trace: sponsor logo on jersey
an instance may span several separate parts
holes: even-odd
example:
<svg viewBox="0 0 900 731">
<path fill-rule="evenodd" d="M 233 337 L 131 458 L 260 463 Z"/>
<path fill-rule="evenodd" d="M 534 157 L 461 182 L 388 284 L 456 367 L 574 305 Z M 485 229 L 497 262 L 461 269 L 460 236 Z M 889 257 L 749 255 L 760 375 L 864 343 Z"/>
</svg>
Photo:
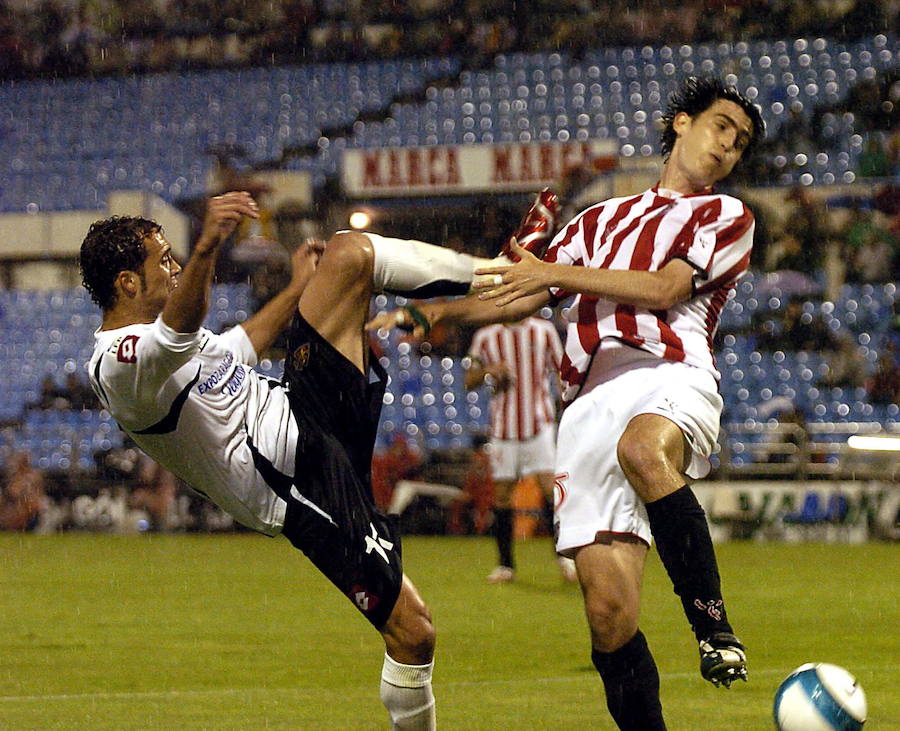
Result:
<svg viewBox="0 0 900 731">
<path fill-rule="evenodd" d="M 137 357 L 136 345 L 139 339 L 138 335 L 127 335 L 121 339 L 115 347 L 116 357 L 119 362 L 124 363 L 132 364 L 136 363 Z"/>
<path fill-rule="evenodd" d="M 311 348 L 310 343 L 305 343 L 296 348 L 292 355 L 292 362 L 295 369 L 300 370 L 304 369 L 308 364 L 310 356 L 310 350 Z"/>
<path fill-rule="evenodd" d="M 203 394 L 209 391 L 223 380 L 234 362 L 234 357 L 233 353 L 229 351 L 225 356 L 222 361 L 217 367 L 213 373 L 197 386 L 199 394 Z"/>
<path fill-rule="evenodd" d="M 222 390 L 225 395 L 231 396 L 237 393 L 240 389 L 246 377 L 246 370 L 240 365 L 238 365 L 226 384 L 224 385 Z"/>
</svg>

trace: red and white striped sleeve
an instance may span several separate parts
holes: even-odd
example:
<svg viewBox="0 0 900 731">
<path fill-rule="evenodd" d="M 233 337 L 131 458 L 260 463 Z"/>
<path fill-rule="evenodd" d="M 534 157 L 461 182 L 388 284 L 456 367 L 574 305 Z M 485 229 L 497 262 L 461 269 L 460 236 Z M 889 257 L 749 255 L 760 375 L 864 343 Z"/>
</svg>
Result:
<svg viewBox="0 0 900 731">
<path fill-rule="evenodd" d="M 589 243 L 593 246 L 598 224 L 604 210 L 605 204 L 601 203 L 590 207 L 575 217 L 557 233 L 544 256 L 542 261 L 575 266 L 585 266 L 590 259 L 588 248 Z M 574 294 L 557 287 L 551 287 L 550 292 L 556 304 Z"/>
<path fill-rule="evenodd" d="M 739 200 L 723 195 L 723 210 L 721 216 L 703 228 L 705 237 L 714 242 L 712 253 L 704 276 L 694 275 L 695 295 L 710 292 L 725 286 L 729 287 L 740 278 L 749 266 L 755 223 L 752 212 Z"/>
</svg>

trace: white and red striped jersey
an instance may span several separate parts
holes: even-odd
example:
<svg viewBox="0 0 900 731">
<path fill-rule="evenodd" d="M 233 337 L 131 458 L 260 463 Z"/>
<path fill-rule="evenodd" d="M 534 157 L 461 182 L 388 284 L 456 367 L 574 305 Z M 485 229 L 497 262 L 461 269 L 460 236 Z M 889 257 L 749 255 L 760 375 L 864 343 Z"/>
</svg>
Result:
<svg viewBox="0 0 900 731">
<path fill-rule="evenodd" d="M 490 401 L 492 438 L 511 440 L 526 440 L 532 438 L 546 425 L 555 421 L 555 411 L 549 379 L 560 369 L 563 353 L 562 344 L 552 322 L 536 317 L 529 317 L 517 323 L 488 325 L 476 331 L 469 352 L 470 357 L 478 360 L 484 367 L 505 364 L 513 373 L 513 382 L 509 389 L 495 393 Z"/>
<path fill-rule="evenodd" d="M 729 292 L 748 267 L 754 227 L 753 215 L 742 202 L 730 196 L 708 192 L 686 195 L 654 187 L 637 196 L 607 200 L 586 209 L 558 232 L 544 257 L 544 261 L 601 269 L 647 271 L 661 270 L 670 260 L 682 258 L 695 268 L 693 297 L 667 310 L 649 310 L 583 294 L 577 295 L 569 311 L 565 353 L 560 373 L 563 384 L 563 400 L 570 401 L 576 397 L 585 380 L 594 353 L 602 341 L 624 343 L 669 360 L 683 362 L 708 370 L 718 379 L 713 352 L 713 337 Z M 571 295 L 555 287 L 550 292 L 558 302 Z"/>
</svg>

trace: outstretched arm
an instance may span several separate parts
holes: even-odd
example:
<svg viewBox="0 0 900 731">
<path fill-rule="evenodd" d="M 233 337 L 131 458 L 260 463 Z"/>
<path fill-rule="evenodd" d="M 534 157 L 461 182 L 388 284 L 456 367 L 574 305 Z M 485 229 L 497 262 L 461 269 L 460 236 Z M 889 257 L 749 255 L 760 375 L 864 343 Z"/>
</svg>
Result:
<svg viewBox="0 0 900 731">
<path fill-rule="evenodd" d="M 484 301 L 475 295 L 453 300 L 417 303 L 413 306 L 425 321 L 416 320 L 410 310 L 405 308 L 379 314 L 366 325 L 366 329 L 370 331 L 381 329 L 389 330 L 396 328 L 412 331 L 414 337 L 423 338 L 431 328 L 438 323 L 477 326 L 503 322 L 515 322 L 535 312 L 552 300 L 547 290 L 518 298 L 514 302 L 501 306 L 492 301 Z"/>
<path fill-rule="evenodd" d="M 241 324 L 257 353 L 260 356 L 272 343 L 278 335 L 289 323 L 296 312 L 300 298 L 315 270 L 324 249 L 324 241 L 313 239 L 301 243 L 291 257 L 292 276 L 288 285 L 261 308 L 256 314 Z"/>
<path fill-rule="evenodd" d="M 199 329 L 208 311 L 211 285 L 220 246 L 232 232 L 243 216 L 259 218 L 257 203 L 247 192 L 229 192 L 209 200 L 200 237 L 195 245 L 192 256 L 179 276 L 177 288 L 170 294 L 162 313 L 162 321 L 174 331 L 180 333 L 193 333 Z"/>
<path fill-rule="evenodd" d="M 691 296 L 694 268 L 682 259 L 674 259 L 657 271 L 638 271 L 598 269 L 543 262 L 514 243 L 512 249 L 522 258 L 516 265 L 489 267 L 476 270 L 476 274 L 493 276 L 479 276 L 473 287 L 481 292 L 480 299 L 493 302 L 505 308 L 519 300 L 554 287 L 570 292 L 597 296 L 621 304 L 632 305 L 649 309 L 667 309 Z"/>
</svg>

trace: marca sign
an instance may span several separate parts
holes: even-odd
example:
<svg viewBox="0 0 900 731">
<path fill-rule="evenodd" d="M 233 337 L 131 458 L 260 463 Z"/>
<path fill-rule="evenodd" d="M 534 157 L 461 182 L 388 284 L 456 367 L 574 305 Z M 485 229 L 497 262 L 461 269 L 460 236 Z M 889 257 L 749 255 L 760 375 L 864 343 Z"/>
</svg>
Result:
<svg viewBox="0 0 900 731">
<path fill-rule="evenodd" d="M 617 143 L 609 139 L 571 143 L 554 142 L 542 143 L 487 145 L 442 145 L 422 147 L 398 147 L 345 150 L 343 156 L 342 179 L 345 194 L 357 197 L 462 193 L 474 192 L 527 191 L 556 183 L 572 167 L 588 164 L 598 171 L 613 169 L 617 164 Z"/>
</svg>

